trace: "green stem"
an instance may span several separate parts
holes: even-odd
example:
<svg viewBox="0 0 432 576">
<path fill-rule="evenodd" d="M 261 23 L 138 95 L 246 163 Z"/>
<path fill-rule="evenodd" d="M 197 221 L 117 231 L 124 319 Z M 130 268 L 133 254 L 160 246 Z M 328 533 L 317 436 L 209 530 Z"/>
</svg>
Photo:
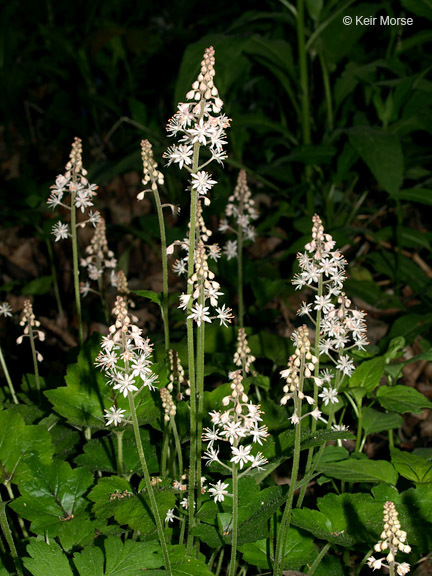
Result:
<svg viewBox="0 0 432 576">
<path fill-rule="evenodd" d="M 34 335 L 32 327 L 29 321 L 28 325 L 29 329 L 29 336 L 31 347 L 34 367 L 35 375 L 35 381 L 38 399 L 39 403 L 40 401 L 40 379 L 36 351 L 34 339 Z"/>
<path fill-rule="evenodd" d="M 330 547 L 330 543 L 327 543 L 321 550 L 309 569 L 307 573 L 308 576 L 312 576 L 322 560 L 328 551 Z"/>
<path fill-rule="evenodd" d="M 163 529 L 163 525 L 159 513 L 156 500 L 151 483 L 151 479 L 149 474 L 143 447 L 140 434 L 138 420 L 134 400 L 130 393 L 128 396 L 130 410 L 137 449 L 143 473 L 147 491 L 150 501 L 151 507 L 155 521 L 164 560 L 164 564 L 167 571 L 171 576 L 172 574 L 171 567 L 167 545 Z"/>
<path fill-rule="evenodd" d="M 168 423 L 164 420 L 163 440 L 162 445 L 161 461 L 160 474 L 162 478 L 165 478 L 167 471 L 167 457 L 168 453 L 169 435 L 169 428 Z"/>
<path fill-rule="evenodd" d="M 11 478 L 8 478 L 10 479 L 4 481 L 4 483 L 3 483 L 7 490 L 10 500 L 14 501 L 15 497 L 10 482 Z M 26 529 L 25 524 L 23 520 L 19 515 L 18 517 L 18 522 L 22 532 L 24 538 L 29 538 L 29 535 Z"/>
<path fill-rule="evenodd" d="M 235 576 L 236 568 L 237 539 L 238 533 L 238 473 L 237 464 L 233 462 L 232 469 L 232 479 L 233 501 L 232 526 L 231 556 L 229 570 L 229 576 Z"/>
<path fill-rule="evenodd" d="M 99 276 L 97 281 L 98 283 L 98 288 L 101 301 L 104 312 L 106 322 L 108 323 L 110 318 L 110 314 L 107 303 L 105 295 L 105 289 L 104 285 L 103 278 L 102 276 Z"/>
<path fill-rule="evenodd" d="M 315 338 L 315 343 L 314 354 L 319 361 L 315 364 L 314 376 L 318 378 L 320 369 L 319 354 L 320 326 L 321 322 L 322 311 L 318 309 L 316 317 Z M 314 452 L 314 448 L 313 447 L 308 450 L 307 460 L 305 470 L 305 476 L 309 473 L 312 465 Z M 307 483 L 302 486 L 298 499 L 296 507 L 301 508 L 307 488 Z M 318 282 L 318 297 L 322 297 L 323 291 L 323 284 L 322 275 L 320 275 Z M 314 410 L 318 404 L 318 387 L 314 382 Z M 316 431 L 317 423 L 316 419 L 312 419 L 311 430 L 312 434 Z"/>
<path fill-rule="evenodd" d="M 355 448 L 355 452 L 360 452 L 361 443 L 362 439 L 362 431 L 363 415 L 362 411 L 361 400 L 359 404 L 357 401 L 358 416 L 357 431 Z"/>
<path fill-rule="evenodd" d="M 332 97 L 328 71 L 327 66 L 323 52 L 320 49 L 319 54 L 319 58 L 321 66 L 323 79 L 324 90 L 326 103 L 327 113 L 327 118 L 328 130 L 331 131 L 333 130 L 333 116 Z"/>
<path fill-rule="evenodd" d="M 219 559 L 217 567 L 215 574 L 215 576 L 219 576 L 222 566 L 225 553 L 225 549 L 223 546 L 221 552 Z"/>
<path fill-rule="evenodd" d="M 14 403 L 19 404 L 11 378 L 2 352 L 1 345 L 0 348 L 0 363 L 2 367 L 8 386 Z"/>
<path fill-rule="evenodd" d="M 166 237 L 165 226 L 162 207 L 159 193 L 156 187 L 154 191 L 154 195 L 157 211 L 159 223 L 161 242 L 162 273 L 163 275 L 163 294 L 162 313 L 164 328 L 165 351 L 168 352 L 170 345 L 169 325 L 168 306 L 168 266 L 166 246 Z"/>
<path fill-rule="evenodd" d="M 217 547 L 219 548 L 215 548 L 211 555 L 207 565 L 210 571 L 212 570 L 213 566 L 213 564 L 218 553 L 221 549 L 221 547 Z"/>
<path fill-rule="evenodd" d="M 83 345 L 83 332 L 81 308 L 81 304 L 79 286 L 79 269 L 78 252 L 77 229 L 75 199 L 76 193 L 73 189 L 71 193 L 71 225 L 72 247 L 73 270 L 74 284 L 75 297 L 77 318 L 79 337 L 80 344 Z"/>
<path fill-rule="evenodd" d="M 123 435 L 125 430 L 124 428 L 122 429 L 116 429 L 115 432 L 116 437 L 117 441 L 117 466 L 119 476 L 124 474 L 123 451 Z"/>
<path fill-rule="evenodd" d="M 243 287 L 243 232 L 241 226 L 238 231 L 238 245 L 237 262 L 238 284 L 238 313 L 239 317 L 238 320 L 240 329 L 244 327 L 244 310 Z"/>
<path fill-rule="evenodd" d="M 18 576 L 23 576 L 21 561 L 17 553 L 12 533 L 10 529 L 6 513 L 6 503 L 3 502 L 0 494 L 0 525 L 2 532 L 11 552 L 11 554 L 15 567 Z"/>
<path fill-rule="evenodd" d="M 194 322 L 192 318 L 187 318 L 187 327 L 188 365 L 190 387 L 190 454 L 188 508 L 188 525 L 187 548 L 188 555 L 192 555 L 194 543 L 194 538 L 192 534 L 192 530 L 195 524 L 195 515 L 194 508 L 196 485 L 197 480 L 196 475 L 197 447 L 197 415 L 195 370 L 194 337 Z M 191 201 L 189 231 L 188 277 L 187 292 L 189 299 L 187 307 L 187 315 L 190 316 L 193 303 L 192 295 L 193 291 L 193 283 L 190 281 L 194 273 L 195 259 L 196 225 L 198 194 L 196 188 L 191 190 Z M 192 173 L 196 174 L 199 165 L 200 143 L 196 142 L 193 149 Z M 200 117 L 202 117 L 205 101 L 201 101 L 201 113 Z"/>
<path fill-rule="evenodd" d="M 292 512 L 292 507 L 297 480 L 300 461 L 301 441 L 301 421 L 296 425 L 295 434 L 295 439 L 293 461 L 290 484 L 287 498 L 282 518 L 276 543 L 274 570 L 274 576 L 282 576 L 283 570 L 283 562 L 285 554 L 286 545 L 286 541 L 291 520 Z M 295 398 L 295 407 L 298 417 L 301 418 L 301 399 Z M 299 374 L 303 374 L 303 365 L 304 361 L 302 358 L 302 363 Z M 300 390 L 302 387 L 302 382 L 303 378 L 301 375 Z"/>
<path fill-rule="evenodd" d="M 198 487 L 197 492 L 197 512 L 201 504 L 201 476 L 202 464 L 201 460 L 202 444 L 202 426 L 204 406 L 204 371 L 205 323 L 202 322 L 197 331 L 197 354 L 196 363 L 197 373 L 196 371 L 197 389 L 198 404 L 197 415 L 197 446 L 196 475 Z M 204 304 L 204 297 L 203 288 L 201 289 L 200 303 Z"/>
<path fill-rule="evenodd" d="M 393 561 L 389 563 L 389 576 L 395 576 L 395 565 L 394 561 Z"/>
<path fill-rule="evenodd" d="M 58 310 L 60 318 L 62 321 L 64 317 L 64 311 L 62 305 L 58 283 L 56 269 L 54 261 L 54 257 L 52 248 L 50 240 L 47 238 L 45 238 L 48 253 L 50 264 L 51 272 L 53 283 L 54 292 Z"/>
<path fill-rule="evenodd" d="M 183 472 L 184 468 L 183 467 L 183 461 L 181 444 L 176 424 L 175 419 L 172 415 L 171 417 L 170 424 L 171 424 L 174 437 L 179 467 L 179 471 L 178 475 L 181 476 Z"/>
</svg>

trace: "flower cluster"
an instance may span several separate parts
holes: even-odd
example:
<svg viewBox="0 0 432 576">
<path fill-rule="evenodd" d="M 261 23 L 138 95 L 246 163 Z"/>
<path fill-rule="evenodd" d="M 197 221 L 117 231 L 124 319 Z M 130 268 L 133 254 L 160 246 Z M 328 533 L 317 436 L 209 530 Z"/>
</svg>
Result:
<svg viewBox="0 0 432 576">
<path fill-rule="evenodd" d="M 224 305 L 218 307 L 218 298 L 224 294 L 220 290 L 220 285 L 215 279 L 215 274 L 209 269 L 209 259 L 217 260 L 220 256 L 220 250 L 216 244 L 210 245 L 206 244 L 212 233 L 205 225 L 200 204 L 198 204 L 196 235 L 197 240 L 194 255 L 194 272 L 188 281 L 192 288 L 192 293 L 181 295 L 179 308 L 187 311 L 192 300 L 191 311 L 188 317 L 193 319 L 199 327 L 204 322 L 211 323 L 213 319 L 218 319 L 221 325 L 227 326 L 233 318 L 232 310 Z M 181 260 L 177 260 L 173 269 L 179 273 L 186 273 L 187 269 L 188 256 Z M 189 253 L 189 240 L 185 239 L 178 244 Z M 210 306 L 216 310 L 213 316 L 210 312 Z"/>
<path fill-rule="evenodd" d="M 294 402 L 294 412 L 290 419 L 293 424 L 298 424 L 300 420 L 310 415 L 317 420 L 321 416 L 321 412 L 316 408 L 309 413 L 301 415 L 301 402 L 305 399 L 309 405 L 314 405 L 314 398 L 303 393 L 304 378 L 314 378 L 316 384 L 321 385 L 321 380 L 312 376 L 318 361 L 317 357 L 312 354 L 310 350 L 311 346 L 306 325 L 299 328 L 293 335 L 293 340 L 296 346 L 294 354 L 290 356 L 287 368 L 280 373 L 282 378 L 286 379 L 286 383 L 283 388 L 284 394 L 280 402 L 284 406 L 291 398 Z"/>
<path fill-rule="evenodd" d="M 257 219 L 258 215 L 252 195 L 247 183 L 246 170 L 240 170 L 236 186 L 233 194 L 229 197 L 225 212 L 226 217 L 222 219 L 219 226 L 219 230 L 224 233 L 228 231 L 236 233 L 239 239 L 240 234 L 243 240 L 255 241 L 255 229 L 251 224 L 252 221 Z M 223 251 L 229 260 L 233 258 L 237 257 L 238 240 L 229 240 L 226 244 Z M 232 219 L 232 224 L 229 223 L 229 219 Z"/>
<path fill-rule="evenodd" d="M 190 382 L 185 377 L 185 372 L 180 360 L 178 353 L 171 349 L 168 352 L 170 365 L 169 382 L 167 387 L 170 392 L 172 392 L 177 389 L 176 398 L 180 402 L 184 397 L 184 393 L 186 396 L 190 396 Z M 186 388 L 185 389 L 183 394 L 182 387 Z"/>
<path fill-rule="evenodd" d="M 38 339 L 41 341 L 45 341 L 45 335 L 43 331 L 39 329 L 40 323 L 36 318 L 34 314 L 32 305 L 30 300 L 25 300 L 22 315 L 20 322 L 20 326 L 24 326 L 23 334 L 17 338 L 17 344 L 22 344 L 24 337 L 29 337 L 33 339 Z M 37 350 L 36 353 L 37 361 L 42 362 L 43 357 Z M 5 315 L 11 315 L 10 314 L 3 314 Z"/>
<path fill-rule="evenodd" d="M 239 328 L 237 336 L 237 349 L 234 355 L 234 364 L 242 369 L 245 376 L 251 371 L 251 367 L 253 363 L 256 359 L 251 353 L 251 349 L 249 347 L 245 330 L 244 328 Z"/>
<path fill-rule="evenodd" d="M 162 405 L 164 412 L 164 421 L 169 422 L 171 418 L 176 415 L 176 407 L 172 399 L 170 392 L 167 388 L 161 388 L 160 393 Z"/>
<path fill-rule="evenodd" d="M 398 576 L 405 576 L 410 570 L 410 566 L 407 562 L 399 563 L 395 561 L 396 556 L 398 551 L 407 554 L 411 551 L 411 547 L 406 543 L 407 533 L 401 529 L 400 523 L 398 519 L 398 513 L 392 500 L 384 503 L 384 523 L 380 541 L 374 547 L 376 552 L 388 551 L 387 557 L 376 559 L 372 556 L 368 558 L 368 565 L 374 570 L 391 565 L 396 566 Z"/>
<path fill-rule="evenodd" d="M 202 169 L 214 159 L 221 164 L 226 157 L 223 147 L 226 143 L 225 136 L 225 129 L 230 125 L 230 119 L 220 113 L 223 105 L 214 82 L 214 76 L 215 52 L 212 46 L 205 50 L 199 74 L 191 89 L 186 95 L 186 99 L 193 102 L 179 103 L 177 112 L 168 123 L 167 128 L 168 135 L 175 137 L 180 135 L 179 144 L 171 145 L 162 157 L 169 159 L 167 165 L 177 163 L 181 170 L 184 166 L 191 174 L 191 189 L 198 193 L 198 197 L 203 199 L 207 206 L 210 202 L 207 194 L 217 182 L 212 179 L 212 175 Z M 211 156 L 202 166 L 193 167 L 194 145 L 207 147 L 210 152 Z"/>
<path fill-rule="evenodd" d="M 142 330 L 132 323 L 138 321 L 135 317 L 129 315 L 126 302 L 121 296 L 118 295 L 112 312 L 116 322 L 109 329 L 109 335 L 103 338 L 101 351 L 96 359 L 95 364 L 103 370 L 108 378 L 108 384 L 113 386 L 113 390 L 117 390 L 126 398 L 129 394 L 134 397 L 147 387 L 151 390 L 155 389 L 154 384 L 158 377 L 151 371 L 151 364 L 152 346 L 149 341 L 142 336 Z M 113 406 L 106 413 L 107 425 L 112 423 L 116 426 L 122 422 L 125 411 Z"/>
<path fill-rule="evenodd" d="M 113 279 L 115 275 L 114 270 L 117 264 L 113 251 L 109 250 L 106 234 L 106 226 L 104 218 L 101 217 L 99 221 L 96 225 L 95 231 L 90 243 L 86 248 L 86 257 L 81 259 L 80 263 L 82 268 L 87 269 L 90 280 L 99 281 L 102 277 L 105 270 L 111 270 Z M 80 286 L 80 290 L 83 295 L 87 295 L 90 289 L 90 285 L 87 281 Z"/>
<path fill-rule="evenodd" d="M 365 312 L 359 310 L 351 309 L 351 302 L 342 290 L 346 275 L 345 271 L 346 261 L 339 251 L 334 249 L 335 243 L 331 235 L 325 233 L 321 220 L 318 215 L 313 216 L 312 241 L 306 245 L 306 251 L 297 255 L 298 260 L 301 271 L 293 279 L 294 286 L 298 289 L 307 286 L 316 291 L 313 303 L 303 303 L 298 313 L 301 316 L 307 316 L 316 326 L 317 322 L 312 315 L 314 310 L 319 318 L 320 339 L 319 346 L 319 354 L 329 356 L 343 375 L 351 376 L 355 368 L 354 364 L 347 354 L 342 353 L 354 348 L 363 350 L 368 343 L 366 336 Z"/>
<path fill-rule="evenodd" d="M 219 459 L 219 450 L 214 447 L 215 442 L 227 442 L 230 446 L 230 462 L 239 465 L 240 469 L 246 466 L 245 473 L 252 469 L 262 470 L 267 461 L 261 452 L 251 455 L 253 444 L 257 443 L 261 445 L 268 435 L 268 431 L 266 425 L 260 425 L 262 412 L 259 406 L 250 402 L 242 383 L 242 370 L 237 370 L 231 374 L 231 393 L 223 399 L 222 403 L 226 407 L 226 411 L 214 411 L 209 414 L 214 428 L 205 428 L 203 434 L 203 441 L 208 442 L 208 447 L 203 456 L 209 466 L 213 462 L 217 462 L 226 468 L 231 469 Z M 225 490 L 229 485 L 219 482 L 209 491 L 216 500 L 222 501 L 227 493 Z M 245 438 L 252 438 L 252 443 L 247 445 L 241 444 Z"/>
<path fill-rule="evenodd" d="M 123 297 L 128 307 L 133 308 L 135 307 L 135 303 L 132 299 L 130 295 L 130 291 L 128 287 L 128 282 L 125 273 L 121 270 L 119 270 L 111 281 L 113 286 L 117 288 L 117 292 L 119 296 Z"/>
<path fill-rule="evenodd" d="M 48 206 L 53 209 L 60 206 L 68 210 L 77 209 L 84 213 L 85 210 L 93 206 L 93 199 L 96 194 L 97 186 L 89 183 L 86 177 L 87 171 L 83 168 L 82 157 L 82 144 L 81 139 L 75 137 L 72 147 L 68 163 L 66 165 L 65 174 L 57 176 L 55 185 L 51 186 L 51 193 L 47 201 Z M 69 229 L 68 224 L 59 221 L 52 229 L 56 242 L 69 236 Z M 88 222 L 95 226 L 100 218 L 99 212 L 92 212 L 90 209 L 87 220 L 78 223 L 76 226 L 84 227 Z M 70 205 L 66 204 L 64 200 L 64 196 L 69 193 L 71 197 Z"/>
</svg>

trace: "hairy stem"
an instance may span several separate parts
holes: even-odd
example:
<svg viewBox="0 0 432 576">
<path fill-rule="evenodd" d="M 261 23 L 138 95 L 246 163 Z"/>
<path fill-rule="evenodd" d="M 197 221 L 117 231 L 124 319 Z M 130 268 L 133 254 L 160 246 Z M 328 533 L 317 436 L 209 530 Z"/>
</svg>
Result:
<svg viewBox="0 0 432 576">
<path fill-rule="evenodd" d="M 161 243 L 162 275 L 163 273 L 163 292 L 162 313 L 164 328 L 164 333 L 165 351 L 168 352 L 170 345 L 169 325 L 168 304 L 168 267 L 166 245 L 166 237 L 165 226 L 162 207 L 159 193 L 156 187 L 154 191 L 154 195 L 157 211 L 159 223 Z"/>
<path fill-rule="evenodd" d="M 164 564 L 167 571 L 171 576 L 172 574 L 171 567 L 167 545 L 164 534 L 162 522 L 159 513 L 156 500 L 151 483 L 151 479 L 149 474 L 141 438 L 134 400 L 131 394 L 128 395 L 130 409 L 136 444 L 141 466 L 143 473 L 147 491 L 150 501 L 151 507 L 155 521 L 164 560 Z"/>
<path fill-rule="evenodd" d="M 33 330 L 30 322 L 30 320 L 28 324 L 29 330 L 29 337 L 31 346 L 33 362 L 35 374 L 35 381 L 38 399 L 40 403 L 40 380 L 38 364 Z"/>
<path fill-rule="evenodd" d="M 19 402 L 16 395 L 13 383 L 10 376 L 2 351 L 1 346 L 0 347 L 0 363 L 2 367 L 8 386 L 14 403 L 18 405 Z"/>
<path fill-rule="evenodd" d="M 12 533 L 10 529 L 6 513 L 6 504 L 2 501 L 0 495 L 0 525 L 2 532 L 11 552 L 12 559 L 14 563 L 16 571 L 19 576 L 23 576 L 22 566 L 21 561 L 17 553 Z"/>
<path fill-rule="evenodd" d="M 238 471 L 237 464 L 233 462 L 232 467 L 232 479 L 233 501 L 232 526 L 231 556 L 230 563 L 229 572 L 229 576 L 235 576 L 236 568 L 237 539 L 238 533 Z"/>
<path fill-rule="evenodd" d="M 75 190 L 72 190 L 71 195 L 71 225 L 72 247 L 73 273 L 76 308 L 79 337 L 80 344 L 82 345 L 84 340 L 83 335 L 81 304 L 79 286 L 79 267 L 78 252 L 77 229 L 75 198 L 76 194 Z M 74 184 L 75 182 L 75 175 L 74 177 Z"/>
</svg>

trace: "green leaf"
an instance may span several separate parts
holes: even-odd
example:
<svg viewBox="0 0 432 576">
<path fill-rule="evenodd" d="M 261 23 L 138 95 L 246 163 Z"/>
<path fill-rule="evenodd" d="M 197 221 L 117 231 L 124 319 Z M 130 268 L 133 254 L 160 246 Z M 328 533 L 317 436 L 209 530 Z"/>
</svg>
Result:
<svg viewBox="0 0 432 576">
<path fill-rule="evenodd" d="M 350 548 L 356 544 L 367 542 L 372 544 L 376 535 L 370 530 L 376 526 L 382 529 L 382 503 L 376 503 L 369 494 L 357 493 L 353 494 L 345 493 L 340 495 L 329 494 L 317 500 L 319 510 L 297 509 L 293 511 L 292 523 L 296 526 L 311 533 L 318 538 L 341 546 Z"/>
<path fill-rule="evenodd" d="M 157 542 L 136 542 L 131 540 L 127 540 L 123 543 L 120 538 L 114 537 L 109 537 L 104 542 L 104 554 L 100 548 L 88 547 L 82 552 L 74 555 L 73 562 L 78 571 L 79 576 L 140 576 L 145 571 L 158 568 L 164 565 L 159 543 Z"/>
<path fill-rule="evenodd" d="M 366 126 L 360 126 L 349 129 L 349 139 L 351 144 L 367 165 L 381 186 L 390 194 L 396 193 L 403 181 L 403 169 L 404 160 L 401 145 L 397 135 L 388 132 L 382 129 Z"/>
<path fill-rule="evenodd" d="M 34 576 L 64 576 L 74 576 L 67 558 L 58 544 L 52 539 L 48 545 L 46 542 L 38 540 L 32 540 L 27 547 L 27 551 L 32 558 L 24 557 L 23 560 L 24 566 Z"/>
<path fill-rule="evenodd" d="M 384 355 L 384 357 L 387 363 L 390 361 L 395 359 L 401 356 L 406 343 L 405 338 L 399 336 L 392 339 L 389 344 L 388 348 Z"/>
<path fill-rule="evenodd" d="M 432 463 L 419 456 L 406 452 L 401 451 L 395 448 L 391 448 L 390 451 L 392 464 L 403 477 L 417 483 L 428 483 L 432 482 Z"/>
<path fill-rule="evenodd" d="M 398 475 L 391 463 L 381 460 L 374 461 L 365 459 L 358 459 L 351 457 L 349 459 L 338 462 L 334 462 L 330 464 L 325 464 L 319 463 L 317 469 L 329 477 L 349 482 L 382 482 L 395 485 L 397 481 Z"/>
<path fill-rule="evenodd" d="M 432 206 L 432 190 L 428 189 L 418 188 L 414 188 L 410 189 L 405 189 L 396 191 L 391 194 L 391 198 L 397 200 L 401 200 L 409 202 L 415 202 L 420 204 Z"/>
<path fill-rule="evenodd" d="M 137 493 L 133 490 L 128 482 L 123 478 L 112 476 L 111 477 L 99 479 L 97 486 L 93 488 L 88 497 L 94 504 L 92 510 L 97 517 L 102 520 L 107 520 L 112 516 L 121 525 L 125 524 L 134 530 L 138 530 L 143 534 L 152 534 L 155 529 L 155 525 L 151 512 L 151 506 L 147 495 L 142 492 Z M 155 496 L 160 516 L 164 519 L 168 510 L 174 507 L 176 499 L 175 494 L 171 491 L 160 490 L 155 490 Z"/>
<path fill-rule="evenodd" d="M 392 412 L 384 413 L 368 407 L 363 409 L 363 428 L 366 435 L 373 433 L 377 433 L 388 430 L 392 430 L 400 427 L 403 422 L 403 418 L 399 414 Z"/>
<path fill-rule="evenodd" d="M 137 295 L 147 299 L 156 304 L 160 307 L 162 307 L 162 295 L 153 291 L 149 290 L 131 290 L 130 292 Z"/>
<path fill-rule="evenodd" d="M 0 482 L 8 481 L 18 482 L 21 476 L 29 472 L 25 465 L 28 460 L 37 457 L 45 464 L 49 463 L 53 454 L 54 450 L 49 432 L 45 429 L 35 425 L 26 425 L 22 416 L 13 409 L 0 411 Z"/>
<path fill-rule="evenodd" d="M 289 570 L 297 570 L 306 564 L 311 562 L 315 554 L 315 547 L 313 539 L 305 535 L 300 533 L 297 529 L 290 527 L 288 531 L 288 536 L 286 541 L 286 545 L 283 564 L 284 569 Z M 251 565 L 256 566 L 262 569 L 272 571 L 274 557 L 268 558 L 268 539 L 263 539 L 256 542 L 246 544 L 239 546 L 239 550 L 243 555 L 243 559 Z"/>
<path fill-rule="evenodd" d="M 418 16 L 432 20 L 432 5 L 430 0 L 401 0 L 402 6 L 406 9 L 410 11 Z"/>
<path fill-rule="evenodd" d="M 50 275 L 48 276 L 42 276 L 37 278 L 33 280 L 27 284 L 22 288 L 22 295 L 42 295 L 48 293 L 51 287 L 54 278 Z"/>
<path fill-rule="evenodd" d="M 398 385 L 394 386 L 382 386 L 377 389 L 377 398 L 382 407 L 388 410 L 400 413 L 412 412 L 413 413 L 420 413 L 424 409 L 432 409 L 432 402 L 427 399 L 424 395 L 414 388 L 402 385 Z"/>
<path fill-rule="evenodd" d="M 25 519 L 32 521 L 31 529 L 38 534 L 46 533 L 51 537 L 55 537 L 64 522 L 80 522 L 80 513 L 85 515 L 84 511 L 88 503 L 82 496 L 88 489 L 93 482 L 93 475 L 87 470 L 82 468 L 72 469 L 67 462 L 55 462 L 50 465 L 45 465 L 34 459 L 28 466 L 30 474 L 26 475 L 19 484 L 21 495 L 9 505 Z"/>
<path fill-rule="evenodd" d="M 349 386 L 353 388 L 362 388 L 371 393 L 378 385 L 384 373 L 385 363 L 385 359 L 382 357 L 378 357 L 364 362 L 359 366 L 355 370 L 349 381 Z"/>
<path fill-rule="evenodd" d="M 113 431 L 111 434 L 88 441 L 84 446 L 84 452 L 75 458 L 75 462 L 80 466 L 86 467 L 93 472 L 99 471 L 117 473 L 118 454 L 117 431 Z M 133 428 L 129 427 L 123 431 L 122 445 L 123 449 L 123 458 L 124 472 L 128 474 L 136 473 L 141 474 L 142 470 L 136 445 Z M 150 473 L 155 473 L 159 471 L 159 466 L 155 447 L 150 442 L 150 433 L 148 429 L 140 428 L 140 434 L 146 458 L 148 468 Z"/>
</svg>

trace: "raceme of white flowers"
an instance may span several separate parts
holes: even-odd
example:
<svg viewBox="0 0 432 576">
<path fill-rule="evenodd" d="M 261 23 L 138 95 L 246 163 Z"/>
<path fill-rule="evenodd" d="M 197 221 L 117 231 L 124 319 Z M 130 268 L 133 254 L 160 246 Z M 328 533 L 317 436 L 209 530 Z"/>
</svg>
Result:
<svg viewBox="0 0 432 576">
<path fill-rule="evenodd" d="M 231 322 L 233 317 L 231 308 L 226 307 L 225 304 L 218 306 L 219 296 L 224 296 L 220 289 L 220 285 L 215 279 L 215 274 L 209 269 L 209 259 L 217 260 L 220 255 L 220 251 L 216 243 L 211 245 L 206 243 L 212 233 L 205 225 L 202 213 L 202 207 L 198 203 L 196 234 L 197 241 L 194 256 L 194 273 L 188 281 L 193 285 L 192 294 L 181 294 L 179 308 L 186 311 L 191 299 L 193 303 L 190 314 L 187 318 L 191 318 L 200 326 L 203 322 L 210 323 L 215 319 L 219 320 L 220 324 L 226 326 Z M 183 259 L 176 261 L 173 268 L 177 273 L 186 275 L 188 256 Z M 189 240 L 185 239 L 181 242 L 176 242 L 189 253 Z M 212 307 L 215 313 L 210 312 Z"/>
<path fill-rule="evenodd" d="M 245 240 L 254 241 L 256 234 L 255 229 L 251 224 L 252 221 L 257 219 L 258 215 L 252 195 L 247 183 L 247 179 L 246 170 L 240 170 L 236 186 L 234 192 L 228 199 L 228 203 L 225 210 L 225 217 L 220 221 L 219 230 L 223 233 L 232 232 L 239 236 L 240 230 Z M 223 249 L 223 253 L 226 255 L 228 260 L 237 257 L 238 240 L 228 240 Z"/>
<path fill-rule="evenodd" d="M 285 405 L 289 400 L 293 400 L 294 404 L 294 412 L 290 419 L 293 424 L 299 424 L 300 420 L 310 415 L 317 420 L 322 415 L 316 406 L 311 412 L 301 415 L 301 401 L 306 400 L 309 405 L 314 405 L 314 397 L 307 395 L 303 392 L 304 380 L 308 378 L 313 378 L 313 374 L 318 360 L 311 352 L 310 347 L 311 347 L 307 327 L 302 325 L 298 330 L 294 332 L 293 337 L 296 347 L 293 355 L 289 359 L 287 368 L 280 373 L 282 378 L 286 380 L 285 386 L 283 387 L 284 395 L 281 400 L 281 404 Z"/>
<path fill-rule="evenodd" d="M 222 148 L 226 144 L 225 135 L 225 129 L 230 125 L 230 119 L 224 114 L 220 113 L 223 105 L 214 82 L 214 76 L 215 52 L 212 46 L 205 50 L 199 74 L 191 89 L 186 95 L 187 103 L 179 103 L 177 113 L 168 121 L 167 130 L 169 136 L 179 138 L 178 143 L 170 146 L 163 156 L 168 159 L 167 165 L 174 163 L 179 165 L 180 169 L 184 168 L 191 173 L 190 185 L 192 190 L 196 190 L 199 196 L 207 206 L 210 202 L 207 194 L 217 182 L 212 179 L 212 175 L 202 169 L 214 160 L 222 164 L 227 155 Z M 203 163 L 192 174 L 192 164 L 195 144 L 205 147 L 210 151 L 210 158 Z"/>
<path fill-rule="evenodd" d="M 411 551 L 411 547 L 406 543 L 407 533 L 401 529 L 400 523 L 398 519 L 398 513 L 392 501 L 387 501 L 384 505 L 383 530 L 381 534 L 379 542 L 373 547 L 376 552 L 388 552 L 386 557 L 376 559 L 374 556 L 368 557 L 368 566 L 374 570 L 393 565 L 393 570 L 395 566 L 398 576 L 405 576 L 410 570 L 410 566 L 407 562 L 401 563 L 396 562 L 396 556 L 398 551 L 407 554 Z"/>
<path fill-rule="evenodd" d="M 95 364 L 104 371 L 108 378 L 108 384 L 125 397 L 131 394 L 135 398 L 145 387 L 154 390 L 157 377 L 152 371 L 151 366 L 152 346 L 149 340 L 142 336 L 142 330 L 132 323 L 138 321 L 135 317 L 129 315 L 126 302 L 123 297 L 117 296 L 113 312 L 116 321 L 109 329 L 109 335 L 103 338 L 101 351 L 96 359 Z M 114 405 L 109 410 L 105 410 L 106 425 L 114 424 L 115 427 L 123 422 L 125 411 Z"/>
<path fill-rule="evenodd" d="M 117 260 L 114 256 L 114 252 L 109 249 L 106 234 L 106 226 L 104 218 L 101 217 L 96 226 L 94 234 L 90 242 L 85 251 L 86 255 L 80 262 L 81 267 L 86 269 L 90 280 L 97 281 L 103 276 L 105 270 L 111 270 L 112 274 L 111 277 L 114 278 L 115 274 L 114 270 L 117 264 Z M 80 291 L 85 297 L 90 289 L 90 285 L 88 281 L 80 286 Z"/>
<path fill-rule="evenodd" d="M 351 302 L 343 291 L 343 284 L 346 278 L 345 268 L 346 261 L 340 252 L 334 249 L 335 243 L 331 235 L 325 233 L 320 217 L 314 214 L 313 220 L 312 241 L 306 245 L 304 253 L 298 253 L 297 258 L 301 269 L 300 273 L 296 274 L 292 282 L 297 290 L 307 286 L 316 292 L 313 303 L 303 303 L 298 312 L 299 316 L 307 316 L 316 326 L 316 319 L 312 316 L 320 311 L 320 332 L 319 355 L 327 355 L 335 365 L 336 369 L 346 376 L 351 376 L 355 368 L 354 363 L 346 352 L 351 349 L 356 348 L 363 351 L 368 342 L 366 336 L 365 312 L 351 308 Z"/>
<path fill-rule="evenodd" d="M 17 344 L 22 344 L 24 337 L 31 337 L 31 333 L 33 338 L 34 339 L 38 339 L 41 341 L 45 341 L 45 335 L 43 331 L 39 329 L 40 323 L 36 318 L 34 314 L 32 305 L 30 300 L 25 300 L 22 315 L 20 322 L 20 326 L 24 326 L 23 334 L 17 338 Z M 36 350 L 36 356 L 38 361 L 41 362 L 43 361 L 43 356 Z M 3 313 L 5 315 L 11 315 L 7 314 Z"/>
<path fill-rule="evenodd" d="M 70 204 L 66 203 L 65 195 L 70 194 L 71 198 L 70 203 L 74 197 L 74 208 L 84 213 L 85 210 L 93 206 L 93 199 L 96 194 L 97 185 L 89 183 L 86 177 L 87 171 L 83 168 L 82 157 L 82 144 L 81 139 L 75 137 L 72 147 L 68 163 L 66 164 L 65 173 L 57 176 L 55 185 L 51 186 L 51 193 L 47 201 L 48 206 L 53 209 L 60 206 L 70 211 L 72 208 Z M 52 227 L 52 231 L 56 242 L 69 237 L 70 233 L 68 224 L 60 221 Z M 87 223 L 91 223 L 94 227 L 101 217 L 98 211 L 94 212 L 90 210 L 88 214 L 87 220 L 77 223 L 76 227 L 84 227 Z"/>
<path fill-rule="evenodd" d="M 225 442 L 229 444 L 230 454 L 230 463 L 238 464 L 241 470 L 245 467 L 245 473 L 253 469 L 262 470 L 267 461 L 260 451 L 253 455 L 251 453 L 254 444 L 257 443 L 261 445 L 268 435 L 267 427 L 260 424 L 262 420 L 260 406 L 253 404 L 245 393 L 242 381 L 242 370 L 236 370 L 230 374 L 231 384 L 231 393 L 223 399 L 222 403 L 227 409 L 223 411 L 214 411 L 210 413 L 213 428 L 205 428 L 202 437 L 204 442 L 208 442 L 208 446 L 203 456 L 209 466 L 213 462 L 217 462 L 229 470 L 232 469 L 220 460 L 219 455 L 220 450 L 213 445 L 219 442 Z M 219 481 L 215 484 L 209 484 L 213 487 L 209 491 L 216 501 L 223 501 L 227 491 L 228 484 Z M 252 439 L 252 443 L 247 445 L 241 443 L 247 439 Z"/>
</svg>

